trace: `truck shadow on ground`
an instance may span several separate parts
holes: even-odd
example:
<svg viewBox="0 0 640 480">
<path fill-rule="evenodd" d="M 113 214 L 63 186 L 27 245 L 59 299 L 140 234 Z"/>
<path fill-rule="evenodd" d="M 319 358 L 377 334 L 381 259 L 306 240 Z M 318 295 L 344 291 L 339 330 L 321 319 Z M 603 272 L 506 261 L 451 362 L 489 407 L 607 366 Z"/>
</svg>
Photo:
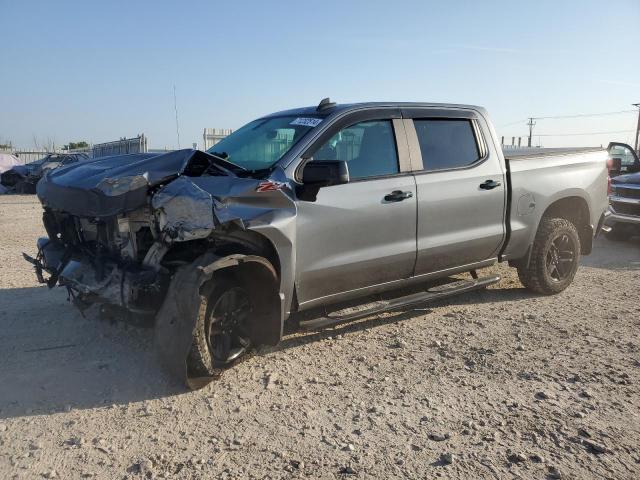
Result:
<svg viewBox="0 0 640 480">
<path fill-rule="evenodd" d="M 89 310 L 85 320 L 66 300 L 66 293 L 60 288 L 49 290 L 45 287 L 0 289 L 0 350 L 2 358 L 0 365 L 0 418 L 5 418 L 54 413 L 68 410 L 123 405 L 150 399 L 165 397 L 185 392 L 184 386 L 165 372 L 153 353 L 152 330 L 133 328 L 123 324 L 113 324 L 99 320 L 96 312 Z"/>
<path fill-rule="evenodd" d="M 100 320 L 96 312 L 89 310 L 85 319 L 67 302 L 65 292 L 61 289 L 49 290 L 45 287 L 0 289 L 0 351 L 4 360 L 0 363 L 0 418 L 8 418 L 56 413 L 77 409 L 119 406 L 186 393 L 186 389 L 182 383 L 168 374 L 155 355 L 151 329 L 132 328 L 122 323 L 114 324 Z M 424 315 L 425 309 L 421 306 L 410 310 L 394 312 L 341 325 L 332 329 L 298 335 L 290 328 L 280 345 L 263 351 L 282 351 L 321 340 L 331 335 L 368 329 Z M 428 309 L 447 304 L 471 305 L 475 303 L 526 298 L 530 295 L 523 289 L 497 289 L 483 292 L 473 292 L 464 296 L 426 305 Z"/>
<path fill-rule="evenodd" d="M 537 296 L 524 288 L 497 288 L 471 292 L 444 300 L 435 301 L 403 309 L 388 312 L 341 324 L 322 330 L 303 331 L 298 328 L 296 319 L 288 325 L 285 331 L 285 336 L 278 346 L 273 350 L 282 351 L 320 341 L 328 337 L 372 329 L 381 326 L 398 323 L 425 315 L 434 312 L 444 306 L 472 307 L 481 303 L 490 303 L 509 302 L 532 298 Z M 309 312 L 308 317 L 319 316 L 320 312 Z M 429 320 L 425 318 L 425 327 L 427 327 Z M 413 289 L 407 293 L 415 291 Z"/>
<path fill-rule="evenodd" d="M 0 418 L 7 418 L 60 412 L 68 410 L 123 405 L 185 393 L 183 384 L 169 375 L 157 359 L 154 351 L 151 330 L 100 321 L 95 311 L 89 310 L 85 320 L 66 300 L 66 293 L 60 288 L 49 290 L 45 287 L 0 289 L 0 399 Z M 370 329 L 422 316 L 445 305 L 468 307 L 481 303 L 515 302 L 536 296 L 510 280 L 505 288 L 492 288 L 414 307 L 373 316 L 320 331 L 297 332 L 295 319 L 288 326 L 283 340 L 277 347 L 260 350 L 259 355 L 273 351 L 284 351 L 322 340 L 327 337 Z M 593 255 L 583 258 L 583 265 L 590 268 L 617 269 L 640 269 L 640 242 L 611 242 L 598 238 Z M 497 268 L 504 272 L 505 266 Z"/>
</svg>

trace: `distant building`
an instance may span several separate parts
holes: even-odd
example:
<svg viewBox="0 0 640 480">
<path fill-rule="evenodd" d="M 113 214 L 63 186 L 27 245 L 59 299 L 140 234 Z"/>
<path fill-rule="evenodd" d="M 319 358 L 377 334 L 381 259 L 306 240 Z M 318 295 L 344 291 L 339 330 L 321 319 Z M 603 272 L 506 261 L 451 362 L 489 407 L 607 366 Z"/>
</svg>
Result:
<svg viewBox="0 0 640 480">
<path fill-rule="evenodd" d="M 231 129 L 224 129 L 208 128 L 204 129 L 203 137 L 204 151 L 210 148 L 216 144 L 234 131 Z"/>
</svg>

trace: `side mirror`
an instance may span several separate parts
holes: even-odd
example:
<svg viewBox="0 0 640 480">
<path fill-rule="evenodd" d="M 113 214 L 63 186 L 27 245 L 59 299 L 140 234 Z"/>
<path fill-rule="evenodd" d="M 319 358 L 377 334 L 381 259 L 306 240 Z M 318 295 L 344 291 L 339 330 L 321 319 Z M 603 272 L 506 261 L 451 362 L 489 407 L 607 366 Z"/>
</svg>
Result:
<svg viewBox="0 0 640 480">
<path fill-rule="evenodd" d="M 346 183 L 349 183 L 349 174 L 347 162 L 336 160 L 313 160 L 307 162 L 303 168 L 302 173 L 302 181 L 305 185 L 322 187 Z"/>
<path fill-rule="evenodd" d="M 302 185 L 296 189 L 298 198 L 307 201 L 315 201 L 320 188 L 335 185 L 349 183 L 349 172 L 347 162 L 335 160 L 310 160 L 304 166 L 302 172 Z"/>
</svg>

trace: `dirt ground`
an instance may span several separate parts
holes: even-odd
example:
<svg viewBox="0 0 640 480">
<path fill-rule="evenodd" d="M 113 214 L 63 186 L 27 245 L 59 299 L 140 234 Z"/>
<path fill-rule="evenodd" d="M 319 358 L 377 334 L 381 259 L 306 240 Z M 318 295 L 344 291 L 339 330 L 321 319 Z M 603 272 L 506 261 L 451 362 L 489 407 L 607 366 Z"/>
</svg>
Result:
<svg viewBox="0 0 640 480">
<path fill-rule="evenodd" d="M 526 293 L 509 267 L 495 267 L 504 280 L 492 288 L 423 308 L 380 315 L 320 333 L 300 333 L 287 336 L 277 348 L 262 350 L 201 391 L 187 392 L 156 363 L 149 331 L 100 321 L 91 309 L 84 319 L 67 301 L 66 291 L 39 286 L 29 265 L 21 259 L 22 250 L 34 254 L 36 237 L 43 234 L 39 204 L 34 196 L 1 196 L 0 201 L 0 478 L 7 478 L 435 478 L 640 478 L 640 238 L 618 244 L 599 239 L 593 254 L 585 258 L 573 285 L 559 296 L 541 297 Z"/>
</svg>

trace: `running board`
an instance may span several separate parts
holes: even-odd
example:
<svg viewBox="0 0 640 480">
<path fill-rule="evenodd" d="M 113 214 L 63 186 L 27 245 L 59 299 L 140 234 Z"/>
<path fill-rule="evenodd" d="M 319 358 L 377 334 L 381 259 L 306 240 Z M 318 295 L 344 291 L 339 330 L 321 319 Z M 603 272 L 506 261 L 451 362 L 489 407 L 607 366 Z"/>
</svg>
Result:
<svg viewBox="0 0 640 480">
<path fill-rule="evenodd" d="M 497 275 L 470 280 L 464 280 L 456 281 L 446 284 L 433 287 L 425 291 L 389 300 L 382 300 L 370 303 L 368 308 L 354 312 L 341 315 L 339 311 L 333 312 L 324 317 L 308 320 L 300 321 L 299 325 L 302 330 L 316 330 L 366 317 L 375 314 L 443 299 L 456 295 L 480 289 L 499 282 L 501 277 Z"/>
</svg>

